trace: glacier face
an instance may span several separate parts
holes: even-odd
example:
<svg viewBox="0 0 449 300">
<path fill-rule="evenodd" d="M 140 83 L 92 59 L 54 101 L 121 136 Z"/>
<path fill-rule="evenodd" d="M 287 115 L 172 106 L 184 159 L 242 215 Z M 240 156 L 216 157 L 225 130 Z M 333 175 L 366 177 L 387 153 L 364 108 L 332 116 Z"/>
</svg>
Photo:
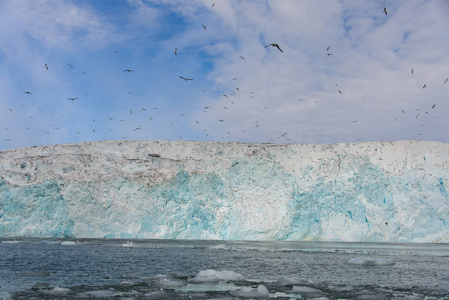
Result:
<svg viewBox="0 0 449 300">
<path fill-rule="evenodd" d="M 449 196 L 446 188 L 449 183 L 449 145 L 435 142 L 406 141 L 332 144 L 260 144 L 174 141 L 103 141 L 25 148 L 0 152 L 0 236 L 128 238 L 279 240 L 422 242 L 449 242 L 449 232 L 446 223 L 449 219 Z"/>
</svg>

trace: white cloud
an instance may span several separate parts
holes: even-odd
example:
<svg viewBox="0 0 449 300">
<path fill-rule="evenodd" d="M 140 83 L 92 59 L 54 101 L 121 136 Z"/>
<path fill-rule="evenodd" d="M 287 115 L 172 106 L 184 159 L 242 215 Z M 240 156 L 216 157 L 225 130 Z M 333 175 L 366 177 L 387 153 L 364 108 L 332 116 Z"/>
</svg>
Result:
<svg viewBox="0 0 449 300">
<path fill-rule="evenodd" d="M 2 23 L 10 25 L 11 33 L 10 38 L 13 38 L 12 34 L 21 34 L 22 31 L 41 43 L 48 46 L 66 49 L 81 47 L 89 47 L 94 48 L 99 47 L 103 47 L 108 44 L 115 42 L 118 38 L 112 35 L 114 27 L 105 17 L 87 6 L 83 7 L 75 5 L 75 2 L 64 0 L 55 0 L 35 1 L 15 0 L 13 1 L 7 1 L 4 5 L 4 9 L 8 12 L 3 19 Z"/>
<path fill-rule="evenodd" d="M 49 1 L 38 2 L 14 1 L 3 2 L 0 25 L 13 30 L 0 35 L 1 66 L 0 75 L 7 88 L 0 93 L 3 106 L 16 105 L 14 98 L 25 89 L 37 90 L 36 105 L 46 105 L 46 117 L 67 127 L 68 141 L 79 126 L 54 118 L 49 111 L 65 113 L 70 110 L 88 119 L 97 118 L 97 131 L 104 132 L 78 138 L 112 137 L 176 139 L 181 136 L 185 139 L 207 138 L 248 141 L 330 142 L 385 139 L 427 139 L 449 141 L 449 133 L 440 129 L 449 126 L 443 117 L 449 109 L 445 96 L 449 87 L 444 81 L 449 75 L 449 21 L 444 16 L 449 6 L 440 1 L 397 1 L 388 3 L 388 17 L 383 12 L 384 3 L 377 1 L 220 1 L 204 0 L 192 1 L 170 0 L 163 1 L 133 0 L 103 9 L 97 2 Z M 144 106 L 160 106 L 151 123 L 141 115 L 123 116 L 122 102 L 134 109 Z M 82 96 L 80 103 L 50 102 L 50 98 L 64 99 L 71 96 Z M 107 121 L 109 115 L 126 120 L 126 124 Z M 187 83 L 179 79 L 179 74 L 196 79 Z M 284 52 L 265 46 L 277 42 Z M 49 63 L 52 72 L 43 72 L 43 62 Z M 81 131 L 92 131 L 90 123 L 85 122 Z M 135 69 L 135 73 L 123 74 L 125 68 Z M 75 69 L 67 69 L 68 62 L 76 64 Z M 89 74 L 85 78 L 79 74 L 82 70 Z M 144 130 L 133 131 L 140 124 Z M 186 114 L 185 118 L 178 117 L 181 112 Z M 203 106 L 212 107 L 204 112 Z"/>
</svg>

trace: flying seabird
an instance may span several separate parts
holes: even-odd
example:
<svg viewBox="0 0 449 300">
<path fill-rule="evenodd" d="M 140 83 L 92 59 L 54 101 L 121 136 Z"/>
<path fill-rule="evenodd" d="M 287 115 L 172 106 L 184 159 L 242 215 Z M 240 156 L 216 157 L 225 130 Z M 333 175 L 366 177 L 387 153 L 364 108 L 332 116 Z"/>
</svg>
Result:
<svg viewBox="0 0 449 300">
<path fill-rule="evenodd" d="M 45 66 L 46 70 L 48 70 L 48 66 L 45 62 Z"/>
<path fill-rule="evenodd" d="M 203 30 L 206 30 L 206 26 L 204 25 L 201 26 L 205 29 Z"/>
<path fill-rule="evenodd" d="M 244 60 L 246 59 L 244 57 L 240 55 L 240 58 Z"/>
<path fill-rule="evenodd" d="M 78 97 L 76 98 L 66 98 L 69 100 L 73 101 L 79 99 Z"/>
<path fill-rule="evenodd" d="M 414 69 L 412 67 L 411 71 L 412 75 L 414 73 Z"/>
<path fill-rule="evenodd" d="M 325 50 L 329 51 L 330 47 L 331 46 L 327 47 L 327 49 Z"/>
<path fill-rule="evenodd" d="M 127 69 L 122 72 L 134 72 L 134 71 L 130 69 Z"/>
<path fill-rule="evenodd" d="M 67 65 L 71 68 L 72 68 L 74 67 L 70 64 Z"/>
<path fill-rule="evenodd" d="M 176 56 L 177 54 L 177 48 L 175 48 L 174 53 Z"/>
<path fill-rule="evenodd" d="M 387 10 L 384 6 L 384 10 L 383 11 L 387 17 Z"/>
<path fill-rule="evenodd" d="M 184 81 L 193 80 L 192 78 L 187 78 L 180 76 L 179 75 L 180 78 L 186 80 Z"/>
<path fill-rule="evenodd" d="M 447 79 L 443 82 L 446 83 L 449 81 L 449 78 L 445 78 Z"/>
<path fill-rule="evenodd" d="M 274 43 L 270 44 L 265 46 L 266 49 L 268 46 L 276 47 L 279 51 L 283 53 L 283 51 L 279 46 L 278 44 Z"/>
<path fill-rule="evenodd" d="M 33 94 L 31 92 L 27 91 L 23 92 L 26 94 Z"/>
<path fill-rule="evenodd" d="M 426 84 L 424 84 L 423 89 L 426 88 Z"/>
</svg>

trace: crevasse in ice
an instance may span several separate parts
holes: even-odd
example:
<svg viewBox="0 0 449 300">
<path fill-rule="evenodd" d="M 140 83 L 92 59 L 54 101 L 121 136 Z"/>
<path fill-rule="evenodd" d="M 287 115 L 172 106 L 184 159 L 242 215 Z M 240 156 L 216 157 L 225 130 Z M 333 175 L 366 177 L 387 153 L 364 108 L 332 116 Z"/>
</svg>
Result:
<svg viewBox="0 0 449 300">
<path fill-rule="evenodd" d="M 449 233 L 446 223 L 449 217 L 449 196 L 446 190 L 449 180 L 449 144 L 433 142 L 409 141 L 330 144 L 262 144 L 172 141 L 102 141 L 15 149 L 0 152 L 0 236 L 132 238 L 282 240 L 425 242 L 449 242 Z"/>
</svg>

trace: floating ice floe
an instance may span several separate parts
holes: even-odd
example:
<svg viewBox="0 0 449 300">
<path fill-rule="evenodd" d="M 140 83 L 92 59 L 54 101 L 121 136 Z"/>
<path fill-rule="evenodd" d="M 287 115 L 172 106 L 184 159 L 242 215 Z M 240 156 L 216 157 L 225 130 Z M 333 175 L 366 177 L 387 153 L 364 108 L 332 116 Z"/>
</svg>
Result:
<svg viewBox="0 0 449 300">
<path fill-rule="evenodd" d="M 208 270 L 201 271 L 193 278 L 188 279 L 188 282 L 193 283 L 210 283 L 217 282 L 221 280 L 228 281 L 232 281 L 243 280 L 245 279 L 242 275 L 235 272 L 226 270 L 220 271 L 210 269 Z"/>
<path fill-rule="evenodd" d="M 396 264 L 391 260 L 383 258 L 363 257 L 356 257 L 358 258 L 353 258 L 348 261 L 348 263 L 354 265 L 373 266 L 390 266 Z"/>
<path fill-rule="evenodd" d="M 71 292 L 71 290 L 67 288 L 61 288 L 58 286 L 57 286 L 53 289 L 49 290 L 45 290 L 45 293 L 50 294 L 65 294 Z"/>
<path fill-rule="evenodd" d="M 65 241 L 60 244 L 62 245 L 76 245 L 77 243 L 73 241 Z"/>
<path fill-rule="evenodd" d="M 166 288 L 171 288 L 185 286 L 186 284 L 185 282 L 177 280 L 173 280 L 165 278 L 161 279 L 160 278 L 159 284 L 161 287 Z"/>
<path fill-rule="evenodd" d="M 128 241 L 125 243 L 121 245 L 124 247 L 136 247 L 136 246 L 133 242 Z"/>
<path fill-rule="evenodd" d="M 234 291 L 230 291 L 231 295 L 236 297 L 251 298 L 257 298 L 268 297 L 269 293 L 267 289 L 264 285 L 260 284 L 257 289 L 254 289 L 250 287 L 244 287 L 238 290 Z"/>
<path fill-rule="evenodd" d="M 123 281 L 119 283 L 121 284 L 119 285 L 126 286 L 131 286 L 135 284 L 131 281 Z"/>
</svg>

